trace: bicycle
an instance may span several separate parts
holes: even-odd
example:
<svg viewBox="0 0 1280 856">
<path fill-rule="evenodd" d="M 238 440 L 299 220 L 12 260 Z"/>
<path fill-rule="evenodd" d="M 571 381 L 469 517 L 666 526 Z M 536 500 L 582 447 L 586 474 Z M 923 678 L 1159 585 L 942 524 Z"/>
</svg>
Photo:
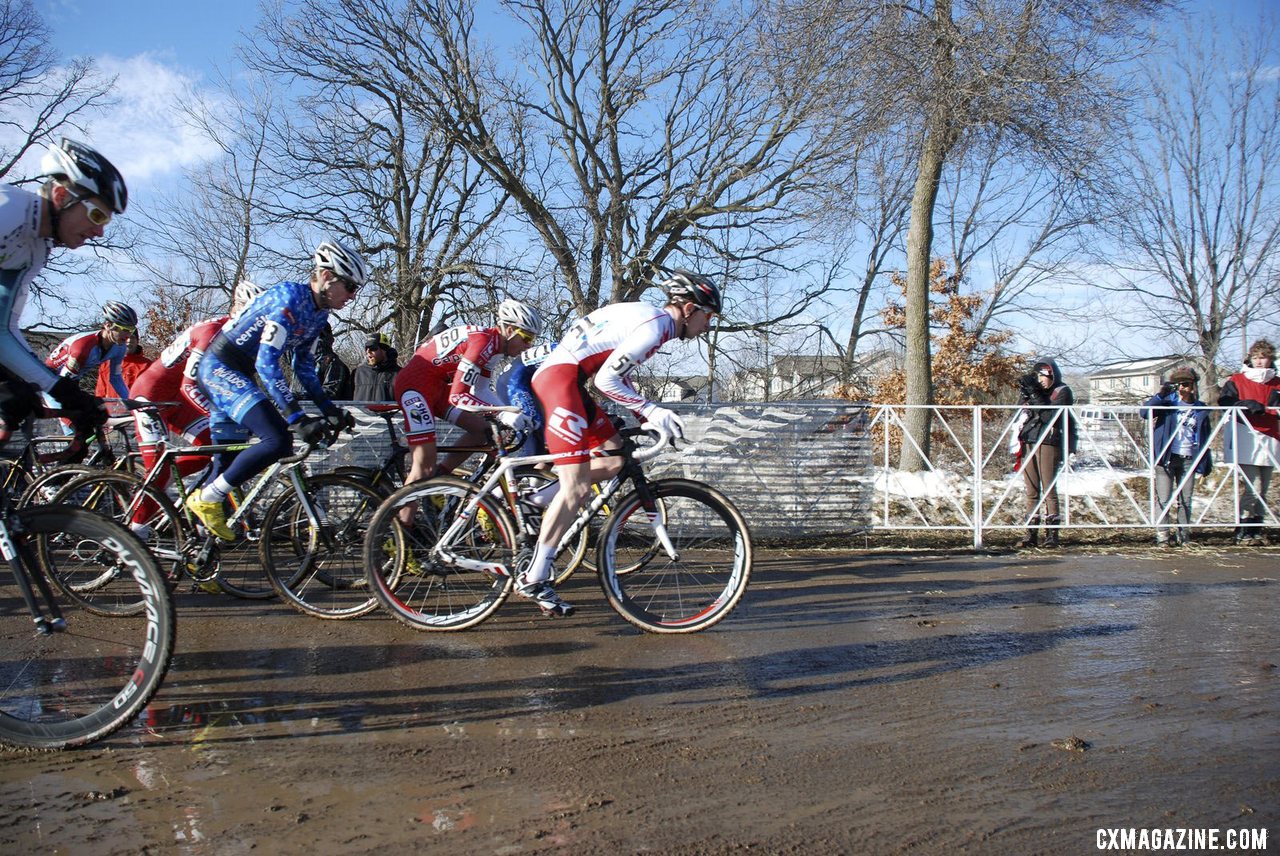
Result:
<svg viewBox="0 0 1280 856">
<path fill-rule="evenodd" d="M 171 580 L 186 572 L 197 584 L 213 582 L 233 596 L 254 599 L 279 596 L 299 611 L 322 618 L 345 618 L 371 611 L 378 604 L 369 593 L 358 591 L 364 578 L 362 563 L 363 525 L 381 501 L 376 491 L 348 477 L 331 474 L 307 477 L 302 464 L 317 446 L 307 443 L 299 453 L 274 462 L 242 497 L 232 496 L 233 511 L 227 523 L 238 536 L 234 542 L 224 542 L 205 530 L 185 507 L 187 489 L 175 472 L 172 482 L 180 497 L 176 504 L 152 486 L 164 466 L 175 468 L 178 457 L 212 457 L 221 453 L 243 451 L 249 444 L 218 444 L 195 447 L 167 447 L 145 479 L 118 473 L 90 473 L 66 485 L 61 495 L 122 521 L 129 521 L 145 498 L 154 501 L 158 511 L 145 523 L 151 531 L 150 549 L 170 570 Z M 345 558 L 352 566 L 344 568 L 340 563 Z"/>
<path fill-rule="evenodd" d="M 625 429 L 622 448 L 605 454 L 623 456 L 623 468 L 579 514 L 557 547 L 557 554 L 577 539 L 608 502 L 614 511 L 602 524 L 597 551 L 598 576 L 608 604 L 627 621 L 650 633 L 688 633 L 712 627 L 736 607 L 749 581 L 753 556 L 749 529 L 741 514 L 724 495 L 704 483 L 685 479 L 647 480 L 640 465 L 670 444 L 670 436 L 659 436 L 657 444 L 640 450 L 634 442 L 644 429 Z M 554 462 L 554 455 L 504 457 L 481 485 L 445 476 L 403 487 L 382 503 L 370 525 L 365 544 L 365 562 L 370 586 L 386 611 L 416 630 L 457 630 L 474 626 L 492 615 L 512 593 L 514 577 L 530 562 L 538 530 L 536 516 L 523 496 L 509 493 L 510 473 L 517 467 Z M 407 553 L 387 565 L 387 539 L 398 533 Z M 416 508 L 412 524 L 403 524 L 399 518 L 404 508 Z M 623 485 L 630 482 L 632 490 L 618 498 Z"/>
<path fill-rule="evenodd" d="M 18 458 L 10 460 L 8 469 L 4 472 L 3 487 L 18 498 L 15 504 L 20 507 L 36 504 L 49 504 L 59 488 L 75 477 L 91 471 L 115 470 L 132 472 L 136 470 L 139 454 L 133 447 L 129 436 L 133 423 L 131 417 L 112 417 L 86 440 L 80 437 L 63 435 L 34 437 L 25 445 Z M 123 441 L 123 451 L 118 453 L 108 439 L 108 432 L 116 432 Z M 50 444 L 65 445 L 61 451 L 41 453 L 38 447 Z"/>
<path fill-rule="evenodd" d="M 161 571 L 139 540 L 121 526 L 85 510 L 66 506 L 15 507 L 8 492 L 0 492 L 0 551 L 8 565 L 12 582 L 0 582 L 0 744 L 23 749 L 56 749 L 84 745 L 106 737 L 133 720 L 160 688 L 172 657 L 175 633 L 175 611 Z M 85 586 L 84 580 L 99 580 L 106 574 L 111 582 Z"/>
</svg>

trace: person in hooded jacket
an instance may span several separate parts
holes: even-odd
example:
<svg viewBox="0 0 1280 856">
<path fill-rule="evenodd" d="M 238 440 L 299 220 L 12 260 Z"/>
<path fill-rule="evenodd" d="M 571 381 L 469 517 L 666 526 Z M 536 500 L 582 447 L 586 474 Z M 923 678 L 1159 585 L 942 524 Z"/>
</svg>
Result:
<svg viewBox="0 0 1280 856">
<path fill-rule="evenodd" d="M 1047 358 L 1035 361 L 1032 371 L 1018 379 L 1025 415 L 1019 433 L 1021 467 L 1027 494 L 1027 533 L 1017 546 L 1024 548 L 1041 546 L 1039 530 L 1042 519 L 1045 529 L 1042 547 L 1058 548 L 1060 519 L 1056 479 L 1067 454 L 1075 448 L 1076 429 L 1066 408 L 1075 403 L 1071 387 L 1064 383 L 1056 361 Z"/>
<path fill-rule="evenodd" d="M 1151 451 L 1159 515 L 1156 530 L 1156 546 L 1188 546 L 1192 496 L 1196 476 L 1208 476 L 1212 467 L 1212 457 L 1207 445 L 1211 429 L 1210 414 L 1204 402 L 1197 397 L 1198 373 L 1188 364 L 1174 369 L 1157 394 L 1143 402 L 1140 416 L 1153 419 Z"/>
<path fill-rule="evenodd" d="M 1280 381 L 1274 368 L 1275 347 L 1268 339 L 1259 339 L 1251 345 L 1241 371 L 1231 376 L 1220 390 L 1218 406 L 1239 408 L 1241 412 L 1232 423 L 1224 427 L 1224 461 L 1238 465 L 1243 478 L 1239 502 L 1239 525 L 1235 532 L 1235 543 L 1246 546 L 1263 545 L 1262 525 L 1267 512 L 1265 501 L 1275 461 L 1280 459 L 1280 418 L 1276 415 L 1280 402 Z"/>
</svg>

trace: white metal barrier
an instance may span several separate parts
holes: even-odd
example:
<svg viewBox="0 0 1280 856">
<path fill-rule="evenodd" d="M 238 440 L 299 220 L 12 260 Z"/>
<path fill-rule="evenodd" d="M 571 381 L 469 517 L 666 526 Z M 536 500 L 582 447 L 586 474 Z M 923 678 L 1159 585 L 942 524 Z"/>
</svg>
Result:
<svg viewBox="0 0 1280 856">
<path fill-rule="evenodd" d="M 1026 508 L 1023 475 L 1015 469 L 1010 446 L 1016 443 L 1018 406 L 934 407 L 930 454 L 926 456 L 903 427 L 907 406 L 875 405 L 869 427 L 875 446 L 875 503 L 870 524 L 873 529 L 970 530 L 974 546 L 982 546 L 986 531 L 1022 529 L 1043 512 L 1044 496 L 1034 508 Z M 1154 419 L 1143 419 L 1139 407 L 1076 406 L 1054 409 L 1054 422 L 1068 437 L 1074 421 L 1079 444 L 1048 484 L 1059 496 L 1061 529 L 1152 529 L 1176 505 L 1178 493 L 1193 475 L 1200 456 L 1188 466 L 1189 474 L 1174 486 L 1167 503 L 1158 503 L 1155 486 L 1156 462 L 1164 450 L 1152 452 Z M 1222 462 L 1224 442 L 1238 448 L 1245 434 L 1256 434 L 1234 408 L 1204 408 L 1211 412 L 1211 435 L 1201 455 L 1212 454 L 1215 465 L 1208 476 L 1196 479 L 1190 526 L 1198 528 L 1238 526 L 1242 495 L 1258 493 L 1236 464 Z M 898 470 L 893 463 L 902 443 L 908 443 L 926 461 L 924 470 L 913 474 Z M 1264 524 L 1280 525 L 1274 504 L 1259 496 L 1265 511 Z M 1269 447 L 1263 453 L 1267 466 L 1280 466 Z"/>
</svg>

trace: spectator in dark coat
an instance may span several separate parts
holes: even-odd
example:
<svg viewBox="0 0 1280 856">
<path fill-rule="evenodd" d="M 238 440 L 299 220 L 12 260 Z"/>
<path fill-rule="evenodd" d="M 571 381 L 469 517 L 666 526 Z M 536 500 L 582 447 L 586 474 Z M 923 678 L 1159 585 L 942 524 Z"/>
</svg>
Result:
<svg viewBox="0 0 1280 856">
<path fill-rule="evenodd" d="M 354 391 L 354 401 L 394 401 L 393 386 L 394 379 L 400 367 L 396 363 L 397 352 L 390 347 L 385 334 L 377 333 L 371 335 L 364 344 L 366 363 L 357 367 L 355 372 Z"/>
<path fill-rule="evenodd" d="M 1035 361 L 1032 372 L 1020 378 L 1021 402 L 1025 407 L 1019 433 L 1021 466 L 1027 494 L 1027 534 L 1019 543 L 1020 548 L 1039 546 L 1038 531 L 1042 518 L 1045 527 L 1044 548 L 1059 547 L 1059 503 L 1056 481 L 1067 455 L 1075 449 L 1076 431 L 1066 408 L 1075 403 L 1072 389 L 1063 382 L 1061 373 L 1055 361 L 1047 358 Z"/>
<path fill-rule="evenodd" d="M 327 322 L 316 338 L 315 349 L 317 374 L 326 394 L 334 401 L 348 401 L 353 399 L 353 383 L 351 371 L 334 352 L 334 335 L 331 327 Z M 311 400 L 295 379 L 293 386 L 295 394 L 302 400 Z"/>
</svg>

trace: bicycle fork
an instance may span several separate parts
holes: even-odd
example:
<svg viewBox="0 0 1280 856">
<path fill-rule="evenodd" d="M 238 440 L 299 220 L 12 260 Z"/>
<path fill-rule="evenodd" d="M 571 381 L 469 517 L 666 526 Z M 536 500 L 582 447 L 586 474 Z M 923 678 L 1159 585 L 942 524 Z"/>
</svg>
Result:
<svg viewBox="0 0 1280 856">
<path fill-rule="evenodd" d="M 37 632 L 46 635 L 67 630 L 67 625 L 47 581 L 42 574 L 30 575 L 16 545 L 11 538 L 11 531 L 7 521 L 0 521 L 0 552 L 9 564 L 17 582 L 23 598 L 33 618 Z M 40 593 L 49 607 L 49 616 L 45 615 L 41 609 L 31 584 L 33 576 Z"/>
</svg>

